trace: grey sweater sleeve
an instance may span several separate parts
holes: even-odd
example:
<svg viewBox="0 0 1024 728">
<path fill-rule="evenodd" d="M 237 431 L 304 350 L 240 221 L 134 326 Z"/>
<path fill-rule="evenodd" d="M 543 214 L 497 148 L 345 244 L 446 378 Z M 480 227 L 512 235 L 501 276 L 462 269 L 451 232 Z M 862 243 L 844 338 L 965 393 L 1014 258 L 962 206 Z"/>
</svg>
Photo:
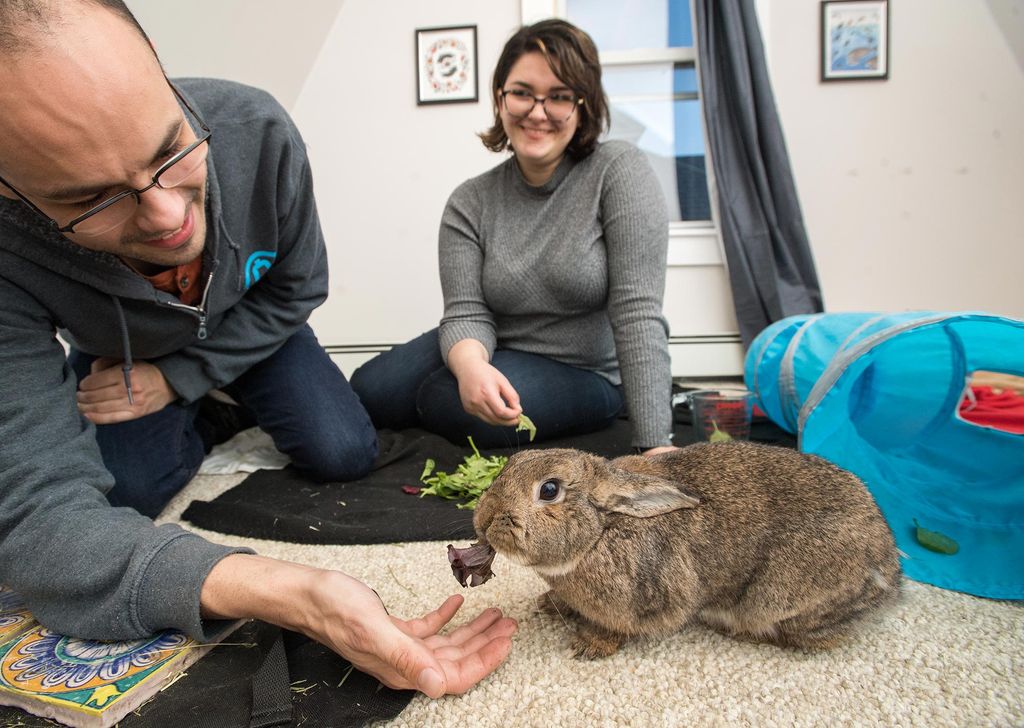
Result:
<svg viewBox="0 0 1024 728">
<path fill-rule="evenodd" d="M 200 620 L 199 593 L 208 572 L 221 558 L 237 549 L 216 545 L 172 525 L 158 527 L 132 509 L 111 507 L 104 496 L 113 479 L 103 466 L 93 426 L 78 414 L 75 397 L 76 384 L 45 308 L 0 275 L 0 377 L 5 387 L 0 403 L 0 573 L 5 584 L 17 591 L 40 622 L 54 631 L 87 638 L 106 639 L 138 639 L 166 628 L 176 628 L 204 640 L 217 628 Z"/>
<path fill-rule="evenodd" d="M 609 167 L 600 205 L 608 259 L 608 312 L 614 336 L 622 383 L 633 429 L 633 446 L 651 447 L 671 444 L 671 365 L 667 347 L 668 325 L 662 311 L 666 272 L 668 236 L 668 216 L 662 192 L 646 159 L 639 150 L 631 148 L 615 159 Z"/>
<path fill-rule="evenodd" d="M 494 315 L 485 302 L 482 285 L 484 252 L 480 238 L 480 226 L 482 218 L 482 204 L 467 182 L 455 190 L 449 199 L 442 217 L 439 235 L 439 272 L 445 307 L 439 327 L 439 334 L 441 354 L 446 364 L 448 352 L 453 345 L 463 339 L 471 338 L 480 341 L 486 349 L 489 357 L 493 356 L 497 340 Z"/>
</svg>

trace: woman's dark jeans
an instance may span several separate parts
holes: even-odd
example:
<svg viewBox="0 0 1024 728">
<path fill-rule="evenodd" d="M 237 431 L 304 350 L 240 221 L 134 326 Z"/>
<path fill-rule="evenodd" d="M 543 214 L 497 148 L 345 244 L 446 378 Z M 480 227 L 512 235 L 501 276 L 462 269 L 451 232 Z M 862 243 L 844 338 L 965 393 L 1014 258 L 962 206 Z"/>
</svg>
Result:
<svg viewBox="0 0 1024 728">
<path fill-rule="evenodd" d="M 434 329 L 367 362 L 353 373 L 351 383 L 377 428 L 400 429 L 417 426 L 441 435 L 455 444 L 465 445 L 470 435 L 479 448 L 515 447 L 528 441 L 528 432 L 516 432 L 514 427 L 493 426 L 465 412 L 460 399 L 457 380 L 446 367 L 440 354 L 438 332 Z M 596 373 L 563 364 L 542 356 L 508 349 L 497 349 L 490 363 L 506 376 L 519 395 L 524 414 L 537 426 L 537 439 L 547 439 L 596 431 L 610 426 L 624 407 L 621 389 Z"/>
</svg>

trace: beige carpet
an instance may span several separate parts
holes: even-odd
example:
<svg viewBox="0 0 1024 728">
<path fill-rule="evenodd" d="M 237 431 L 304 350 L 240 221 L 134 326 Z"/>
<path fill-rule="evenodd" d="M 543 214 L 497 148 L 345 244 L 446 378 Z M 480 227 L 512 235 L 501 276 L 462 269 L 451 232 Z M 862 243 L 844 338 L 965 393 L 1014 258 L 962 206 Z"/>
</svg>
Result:
<svg viewBox="0 0 1024 728">
<path fill-rule="evenodd" d="M 696 626 L 664 639 L 632 644 L 605 661 L 581 662 L 567 656 L 568 628 L 557 619 L 531 613 L 534 597 L 545 589 L 542 581 L 528 570 L 497 557 L 493 568 L 497 576 L 481 588 L 462 590 L 449 571 L 444 542 L 364 546 L 307 546 L 240 538 L 192 529 L 216 542 L 247 545 L 266 555 L 344 571 L 365 581 L 377 590 L 393 615 L 412 617 L 436 607 L 448 594 L 463 591 L 467 602 L 456 620 L 463 621 L 487 606 L 497 605 L 521 623 L 510 658 L 498 671 L 466 695 L 431 701 L 419 695 L 390 726 L 501 726 L 927 726 L 1024 726 L 1024 603 L 995 602 L 908 581 L 898 606 L 875 619 L 847 646 L 826 654 L 811 654 L 734 641 Z M 245 478 L 241 475 L 199 477 L 169 505 L 159 522 L 174 522 L 192 499 L 210 499 Z"/>
</svg>

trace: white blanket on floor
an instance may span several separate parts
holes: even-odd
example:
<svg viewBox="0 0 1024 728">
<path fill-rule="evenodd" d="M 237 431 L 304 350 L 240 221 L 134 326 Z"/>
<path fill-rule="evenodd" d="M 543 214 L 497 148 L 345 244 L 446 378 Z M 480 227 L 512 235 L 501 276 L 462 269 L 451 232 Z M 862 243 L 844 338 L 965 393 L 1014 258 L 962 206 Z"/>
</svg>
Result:
<svg viewBox="0 0 1024 728">
<path fill-rule="evenodd" d="M 279 452 L 268 435 L 256 426 L 238 433 L 231 439 L 213 448 L 200 467 L 199 475 L 223 475 L 241 472 L 253 472 L 260 469 L 282 469 L 290 463 L 289 457 Z"/>
</svg>

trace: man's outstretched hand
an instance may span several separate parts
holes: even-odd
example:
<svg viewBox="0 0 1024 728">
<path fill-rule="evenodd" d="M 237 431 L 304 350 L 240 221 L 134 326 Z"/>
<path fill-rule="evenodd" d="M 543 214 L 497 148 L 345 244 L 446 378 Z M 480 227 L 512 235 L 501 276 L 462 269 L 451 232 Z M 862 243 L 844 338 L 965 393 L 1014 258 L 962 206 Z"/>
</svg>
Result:
<svg viewBox="0 0 1024 728">
<path fill-rule="evenodd" d="M 511 637 L 518 628 L 514 620 L 502 617 L 501 611 L 495 608 L 486 609 L 470 622 L 445 635 L 439 632 L 452 619 L 463 603 L 463 596 L 452 595 L 437 609 L 419 618 L 410 620 L 388 617 L 377 595 L 370 590 L 370 596 L 377 601 L 377 608 L 371 607 L 368 595 L 365 613 L 354 630 L 352 620 L 341 632 L 341 642 L 327 644 L 347 658 L 359 669 L 372 675 L 390 687 L 398 689 L 416 689 L 433 698 L 448 694 L 462 694 L 494 671 L 506 658 L 511 648 Z M 391 629 L 382 621 L 382 617 L 390 622 Z"/>
<path fill-rule="evenodd" d="M 433 698 L 465 692 L 497 669 L 511 650 L 511 638 L 519 626 L 495 608 L 487 609 L 470 622 L 444 634 L 439 634 L 462 606 L 462 596 L 450 596 L 439 608 L 417 619 L 405 620 L 389 615 L 377 594 L 363 583 L 343 573 L 318 569 L 252 555 L 231 554 L 216 565 L 203 585 L 201 600 L 204 618 L 257 618 L 303 633 L 336 651 L 359 669 L 395 689 L 416 689 Z"/>
</svg>

